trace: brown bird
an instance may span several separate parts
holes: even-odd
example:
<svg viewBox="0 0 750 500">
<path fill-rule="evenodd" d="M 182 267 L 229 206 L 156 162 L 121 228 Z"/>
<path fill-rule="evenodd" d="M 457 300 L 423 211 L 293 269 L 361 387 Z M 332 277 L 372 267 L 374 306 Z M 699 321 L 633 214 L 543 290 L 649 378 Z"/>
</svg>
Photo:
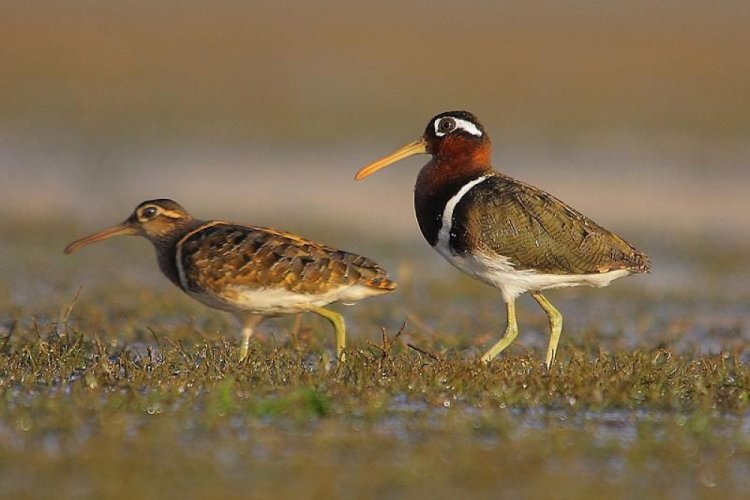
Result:
<svg viewBox="0 0 750 500">
<path fill-rule="evenodd" d="M 500 290 L 507 308 L 507 325 L 503 337 L 482 356 L 482 361 L 490 361 L 511 344 L 518 334 L 514 302 L 518 296 L 528 291 L 549 317 L 551 333 L 545 360 L 548 369 L 554 361 L 562 328 L 562 316 L 540 292 L 545 289 L 584 285 L 603 287 L 615 279 L 634 273 L 650 272 L 649 258 L 617 235 L 600 226 L 550 194 L 495 171 L 491 164 L 491 143 L 486 131 L 474 115 L 465 111 L 443 112 L 431 119 L 422 137 L 384 158 L 362 168 L 354 178 L 360 180 L 397 161 L 419 153 L 429 153 L 433 158 L 420 170 L 415 187 L 415 211 L 422 234 L 432 247 L 459 270 Z"/>
<path fill-rule="evenodd" d="M 335 301 L 350 304 L 370 296 L 381 295 L 395 290 L 396 284 L 388 279 L 387 273 L 373 261 L 361 256 L 329 247 L 294 234 L 270 228 L 248 226 L 221 221 L 206 221 L 195 219 L 177 203 L 167 198 L 142 202 L 124 222 L 73 242 L 64 249 L 68 255 L 87 245 L 120 235 L 134 235 L 146 237 L 154 246 L 160 269 L 168 279 L 191 297 L 212 308 L 232 313 L 241 322 L 243 339 L 239 359 L 247 357 L 249 341 L 255 327 L 266 317 L 312 311 L 332 322 L 336 336 L 336 354 L 342 360 L 346 343 L 345 323 L 341 315 L 323 307 Z"/>
</svg>

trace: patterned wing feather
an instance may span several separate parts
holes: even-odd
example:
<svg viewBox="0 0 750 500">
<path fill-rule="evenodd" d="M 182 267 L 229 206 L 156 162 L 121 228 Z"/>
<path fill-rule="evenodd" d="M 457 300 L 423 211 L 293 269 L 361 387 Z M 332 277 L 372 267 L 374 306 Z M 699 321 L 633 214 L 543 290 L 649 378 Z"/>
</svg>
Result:
<svg viewBox="0 0 750 500">
<path fill-rule="evenodd" d="M 187 288 L 193 291 L 204 292 L 208 291 L 220 295 L 229 286 L 237 286 L 248 289 L 278 288 L 301 294 L 319 294 L 342 286 L 361 285 L 384 291 L 394 290 L 397 285 L 388 279 L 387 273 L 374 262 L 361 256 L 322 245 L 293 234 L 269 228 L 253 227 L 221 222 L 212 222 L 189 234 L 180 241 L 180 265 Z"/>
<path fill-rule="evenodd" d="M 517 270 L 532 269 L 549 274 L 594 274 L 620 269 L 626 269 L 636 272 L 649 272 L 650 265 L 648 257 L 617 235 L 598 225 L 560 200 L 543 191 L 500 174 L 490 177 L 467 193 L 454 210 L 451 244 L 458 249 L 476 248 L 486 253 L 508 257 Z"/>
</svg>

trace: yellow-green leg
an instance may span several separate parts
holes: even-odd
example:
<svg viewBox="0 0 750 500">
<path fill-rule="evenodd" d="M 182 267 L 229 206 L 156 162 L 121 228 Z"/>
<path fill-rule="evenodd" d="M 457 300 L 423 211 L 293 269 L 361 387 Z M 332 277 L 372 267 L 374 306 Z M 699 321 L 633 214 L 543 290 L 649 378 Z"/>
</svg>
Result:
<svg viewBox="0 0 750 500">
<path fill-rule="evenodd" d="M 263 320 L 263 316 L 251 315 L 244 316 L 238 316 L 242 326 L 242 337 L 239 360 L 242 361 L 247 357 L 249 349 L 249 341 L 254 332 L 255 327 Z"/>
<path fill-rule="evenodd" d="M 346 329 L 343 317 L 339 314 L 333 311 L 319 307 L 311 308 L 309 310 L 325 318 L 330 321 L 334 328 L 336 337 L 336 353 L 339 360 L 344 361 L 345 357 L 344 350 L 346 346 Z"/>
<path fill-rule="evenodd" d="M 516 318 L 514 301 L 512 300 L 506 303 L 507 319 L 506 329 L 503 337 L 484 354 L 481 359 L 484 362 L 489 362 L 509 346 L 514 341 L 518 334 L 518 328 Z"/>
<path fill-rule="evenodd" d="M 545 363 L 548 370 L 554 362 L 560 337 L 562 332 L 563 320 L 562 314 L 539 292 L 531 292 L 532 296 L 546 313 L 548 316 L 550 327 L 550 338 L 546 355 Z"/>
</svg>

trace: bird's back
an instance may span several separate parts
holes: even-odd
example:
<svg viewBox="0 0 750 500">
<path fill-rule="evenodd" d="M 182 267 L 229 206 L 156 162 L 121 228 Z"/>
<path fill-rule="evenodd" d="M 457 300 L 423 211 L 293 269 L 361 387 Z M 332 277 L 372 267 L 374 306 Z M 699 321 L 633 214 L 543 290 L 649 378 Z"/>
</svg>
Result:
<svg viewBox="0 0 750 500">
<path fill-rule="evenodd" d="M 515 269 L 552 274 L 594 274 L 623 269 L 632 272 L 648 272 L 650 268 L 649 258 L 619 236 L 595 223 L 557 198 L 539 189 L 498 173 L 493 173 L 466 193 L 454 209 L 450 240 L 451 248 L 458 252 L 477 251 L 484 254 L 507 257 Z"/>
<path fill-rule="evenodd" d="M 293 234 L 270 228 L 254 227 L 222 222 L 211 222 L 185 236 L 178 244 L 177 262 L 183 287 L 188 293 L 223 295 L 230 289 L 251 291 L 271 289 L 301 295 L 323 295 L 335 290 L 350 287 L 364 287 L 373 295 L 389 292 L 396 288 L 396 284 L 388 279 L 387 273 L 374 262 L 362 256 L 329 247 Z"/>
</svg>

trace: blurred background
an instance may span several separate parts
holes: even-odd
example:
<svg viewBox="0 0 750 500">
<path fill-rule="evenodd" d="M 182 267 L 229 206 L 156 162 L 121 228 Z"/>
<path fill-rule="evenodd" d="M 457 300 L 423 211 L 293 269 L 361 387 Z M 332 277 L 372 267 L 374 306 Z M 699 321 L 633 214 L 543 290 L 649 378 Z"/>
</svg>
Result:
<svg viewBox="0 0 750 500">
<path fill-rule="evenodd" d="M 125 218 L 140 200 L 170 196 L 201 217 L 277 226 L 378 258 L 380 251 L 370 242 L 395 243 L 452 273 L 420 238 L 412 211 L 412 190 L 417 171 L 427 158 L 411 159 L 357 184 L 352 177 L 358 168 L 419 136 L 433 114 L 450 109 L 467 109 L 478 115 L 493 138 L 495 167 L 552 193 L 654 255 L 655 273 L 642 286 L 670 290 L 705 288 L 734 297 L 750 295 L 746 251 L 750 246 L 750 120 L 748 36 L 750 29 L 750 5 L 746 2 L 611 2 L 577 1 L 489 2 L 484 1 L 270 2 L 210 1 L 49 1 L 0 3 L 0 202 L 3 267 L 20 258 L 11 245 L 33 251 L 30 244 L 55 246 Z M 399 259 L 379 258 L 397 268 Z M 87 251 L 88 260 L 105 252 Z"/>
</svg>

